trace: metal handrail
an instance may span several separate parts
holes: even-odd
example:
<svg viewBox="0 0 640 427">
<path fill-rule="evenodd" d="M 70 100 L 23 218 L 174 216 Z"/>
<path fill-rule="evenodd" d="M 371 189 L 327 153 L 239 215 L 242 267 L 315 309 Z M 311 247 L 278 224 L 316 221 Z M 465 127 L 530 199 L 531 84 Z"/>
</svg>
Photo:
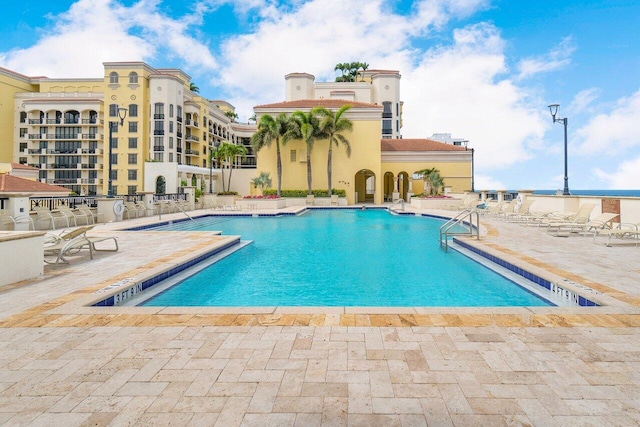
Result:
<svg viewBox="0 0 640 427">
<path fill-rule="evenodd" d="M 401 198 L 399 199 L 392 203 L 393 204 L 389 206 L 389 209 L 393 208 L 396 205 L 400 203 L 401 205 L 401 210 L 404 211 L 405 209 L 405 200 Z"/>
<path fill-rule="evenodd" d="M 480 217 L 478 212 L 470 209 L 466 209 L 452 218 L 440 227 L 440 233 L 439 237 L 440 241 L 440 245 L 446 252 L 448 249 L 448 239 L 450 235 L 462 235 L 475 236 L 479 241 L 479 235 L 480 223 L 479 219 Z M 460 232 L 451 231 L 452 228 L 458 225 L 465 226 L 463 225 L 468 224 L 468 228 L 466 231 Z M 468 223 L 463 222 L 467 218 L 469 219 Z M 475 215 L 475 226 L 473 220 Z"/>
</svg>

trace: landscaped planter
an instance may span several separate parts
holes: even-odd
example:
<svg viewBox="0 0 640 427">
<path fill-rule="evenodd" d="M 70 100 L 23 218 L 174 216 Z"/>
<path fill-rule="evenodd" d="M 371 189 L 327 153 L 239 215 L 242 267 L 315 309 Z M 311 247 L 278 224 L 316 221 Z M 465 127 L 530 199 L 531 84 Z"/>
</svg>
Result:
<svg viewBox="0 0 640 427">
<path fill-rule="evenodd" d="M 429 198 L 423 199 L 415 197 L 411 199 L 411 207 L 418 209 L 448 209 L 457 206 L 461 205 L 461 200 L 452 198 Z"/>
<path fill-rule="evenodd" d="M 240 199 L 236 200 L 236 205 L 240 206 L 243 209 L 247 209 L 255 207 L 257 209 L 279 209 L 287 207 L 286 199 L 282 198 L 266 198 L 262 199 L 252 198 L 247 198 L 245 199 Z"/>
</svg>

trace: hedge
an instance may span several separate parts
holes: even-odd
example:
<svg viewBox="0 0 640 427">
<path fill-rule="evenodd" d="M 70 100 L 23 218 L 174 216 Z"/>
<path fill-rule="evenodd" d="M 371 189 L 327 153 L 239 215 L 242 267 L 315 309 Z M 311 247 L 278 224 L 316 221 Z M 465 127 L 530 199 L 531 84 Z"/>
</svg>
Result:
<svg viewBox="0 0 640 427">
<path fill-rule="evenodd" d="M 307 190 L 281 190 L 281 197 L 297 197 L 299 198 L 307 196 Z M 312 194 L 316 197 L 329 197 L 327 190 L 312 190 Z M 342 189 L 332 189 L 332 194 L 341 197 L 346 197 L 346 190 Z M 262 194 L 266 196 L 273 195 L 277 195 L 277 189 L 265 189 Z"/>
</svg>

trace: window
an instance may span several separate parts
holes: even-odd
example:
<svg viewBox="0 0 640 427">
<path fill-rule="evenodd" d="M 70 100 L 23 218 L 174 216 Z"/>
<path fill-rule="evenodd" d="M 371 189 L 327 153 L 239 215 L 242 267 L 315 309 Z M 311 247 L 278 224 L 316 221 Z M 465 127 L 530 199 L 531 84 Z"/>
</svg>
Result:
<svg viewBox="0 0 640 427">
<path fill-rule="evenodd" d="M 133 153 L 132 154 L 128 154 L 128 164 L 137 164 L 137 154 Z"/>
<path fill-rule="evenodd" d="M 27 119 L 27 113 L 25 112 L 20 112 L 20 123 L 26 123 Z"/>
<path fill-rule="evenodd" d="M 117 165 L 118 163 L 118 154 L 116 153 L 112 153 L 111 156 L 111 164 L 113 165 Z M 111 179 L 115 179 L 117 178 L 113 178 Z"/>
<path fill-rule="evenodd" d="M 118 175 L 117 170 L 112 170 L 111 173 L 111 178 L 112 180 L 116 180 L 118 179 Z M 115 192 L 115 187 L 114 190 Z"/>
<path fill-rule="evenodd" d="M 156 152 L 155 154 L 154 152 L 154 161 L 159 162 L 163 162 L 163 154 L 161 151 L 160 153 Z"/>
<path fill-rule="evenodd" d="M 174 130 L 173 121 L 170 121 L 169 124 L 169 132 L 172 133 L 173 133 Z"/>
<path fill-rule="evenodd" d="M 26 152 L 27 150 L 27 143 L 20 143 L 19 146 L 19 151 L 22 152 Z"/>
<path fill-rule="evenodd" d="M 180 122 L 182 119 L 182 107 L 178 105 L 176 108 L 177 118 L 178 116 Z"/>
<path fill-rule="evenodd" d="M 131 185 L 127 187 L 128 193 L 128 195 L 133 195 L 137 194 L 137 186 L 135 185 Z"/>
<path fill-rule="evenodd" d="M 25 165 L 27 164 L 27 158 L 25 157 L 20 157 L 19 159 L 19 163 Z"/>
<path fill-rule="evenodd" d="M 128 180 L 137 180 L 137 169 L 129 169 L 128 172 Z"/>
<path fill-rule="evenodd" d="M 118 73 L 114 72 L 111 72 L 109 76 L 109 83 L 112 84 L 118 84 L 119 82 L 119 77 Z"/>
<path fill-rule="evenodd" d="M 118 147 L 118 139 L 117 137 L 113 137 L 112 139 L 111 137 L 111 148 L 113 149 L 117 149 Z"/>
<path fill-rule="evenodd" d="M 169 149 L 173 149 L 174 145 L 174 141 L 173 137 L 169 137 Z"/>
<path fill-rule="evenodd" d="M 109 107 L 109 116 L 112 117 L 118 117 L 118 105 L 116 104 L 110 104 Z"/>
<path fill-rule="evenodd" d="M 138 82 L 138 75 L 136 72 L 132 72 L 130 73 L 129 74 L 129 84 L 137 84 Z"/>
<path fill-rule="evenodd" d="M 392 116 L 392 103 L 387 101 L 382 103 L 383 105 L 383 113 L 382 117 L 385 118 L 391 118 Z"/>
<path fill-rule="evenodd" d="M 169 153 L 169 162 L 173 162 L 173 153 Z"/>
<path fill-rule="evenodd" d="M 171 104 L 169 106 L 169 117 L 173 117 L 174 111 L 174 106 L 175 105 Z"/>
<path fill-rule="evenodd" d="M 26 137 L 27 133 L 27 128 L 20 128 L 20 137 L 22 138 Z"/>
<path fill-rule="evenodd" d="M 128 146 L 130 149 L 134 149 L 137 148 L 138 142 L 138 138 L 136 137 L 130 137 L 128 140 Z"/>
<path fill-rule="evenodd" d="M 155 103 L 154 106 L 154 119 L 164 119 L 164 104 L 162 103 Z"/>
<path fill-rule="evenodd" d="M 129 132 L 133 133 L 137 133 L 138 129 L 138 122 L 136 121 L 130 121 L 129 124 Z"/>
<path fill-rule="evenodd" d="M 383 119 L 382 124 L 382 134 L 384 135 L 388 135 L 392 134 L 392 120 L 387 119 Z"/>
<path fill-rule="evenodd" d="M 297 155 L 296 150 L 290 150 L 290 162 L 296 162 Z"/>
<path fill-rule="evenodd" d="M 130 104 L 129 107 L 129 116 L 132 117 L 137 117 L 138 115 L 138 105 L 136 104 Z"/>
</svg>

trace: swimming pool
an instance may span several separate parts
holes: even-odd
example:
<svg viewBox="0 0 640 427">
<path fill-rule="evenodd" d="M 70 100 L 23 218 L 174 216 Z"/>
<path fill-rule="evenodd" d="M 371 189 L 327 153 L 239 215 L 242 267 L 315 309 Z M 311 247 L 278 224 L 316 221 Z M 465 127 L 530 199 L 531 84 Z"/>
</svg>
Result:
<svg viewBox="0 0 640 427">
<path fill-rule="evenodd" d="M 315 210 L 299 216 L 275 217 L 210 217 L 168 225 L 154 229 L 167 231 L 220 230 L 226 235 L 241 235 L 243 240 L 252 240 L 251 244 L 203 269 L 141 304 L 151 306 L 396 306 L 547 306 L 548 302 L 456 251 L 440 251 L 437 235 L 442 221 L 434 219 L 392 215 L 384 210 L 342 210 Z"/>
</svg>

